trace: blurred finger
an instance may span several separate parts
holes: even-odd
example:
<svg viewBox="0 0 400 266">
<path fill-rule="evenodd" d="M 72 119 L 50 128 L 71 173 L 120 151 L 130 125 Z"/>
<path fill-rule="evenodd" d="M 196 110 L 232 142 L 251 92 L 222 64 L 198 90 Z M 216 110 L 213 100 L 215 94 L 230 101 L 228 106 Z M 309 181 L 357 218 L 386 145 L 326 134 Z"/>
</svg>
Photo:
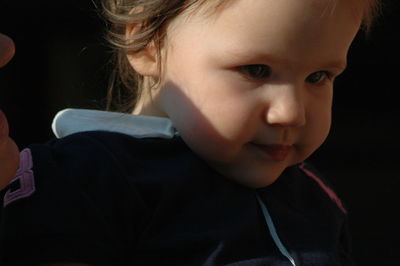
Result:
<svg viewBox="0 0 400 266">
<path fill-rule="evenodd" d="M 0 33 L 0 67 L 2 67 L 4 66 L 11 60 L 14 55 L 15 51 L 15 47 L 14 43 L 12 39 L 5 35 Z"/>
<path fill-rule="evenodd" d="M 19 151 L 18 147 L 12 139 L 8 135 L 8 125 L 6 117 L 0 109 L 0 190 L 4 188 L 11 180 L 15 175 L 19 165 Z"/>
</svg>

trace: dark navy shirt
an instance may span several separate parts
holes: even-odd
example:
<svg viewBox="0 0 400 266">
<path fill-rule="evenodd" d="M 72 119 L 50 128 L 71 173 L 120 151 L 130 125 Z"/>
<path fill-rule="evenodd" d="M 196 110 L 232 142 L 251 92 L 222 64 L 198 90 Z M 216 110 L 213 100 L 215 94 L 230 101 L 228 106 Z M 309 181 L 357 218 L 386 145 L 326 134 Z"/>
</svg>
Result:
<svg viewBox="0 0 400 266">
<path fill-rule="evenodd" d="M 16 177 L 0 194 L 0 245 L 1 265 L 33 265 L 46 262 L 79 262 L 94 265 L 255 265 L 291 266 L 291 262 L 283 255 L 277 242 L 276 236 L 297 265 L 352 265 L 346 211 L 334 193 L 313 167 L 305 163 L 288 168 L 273 185 L 259 189 L 247 188 L 218 174 L 188 148 L 179 136 L 168 138 L 136 138 L 122 133 L 101 131 L 79 132 L 44 144 L 31 145 L 21 153 L 21 165 Z M 266 207 L 273 226 L 268 223 L 261 205 Z"/>
</svg>

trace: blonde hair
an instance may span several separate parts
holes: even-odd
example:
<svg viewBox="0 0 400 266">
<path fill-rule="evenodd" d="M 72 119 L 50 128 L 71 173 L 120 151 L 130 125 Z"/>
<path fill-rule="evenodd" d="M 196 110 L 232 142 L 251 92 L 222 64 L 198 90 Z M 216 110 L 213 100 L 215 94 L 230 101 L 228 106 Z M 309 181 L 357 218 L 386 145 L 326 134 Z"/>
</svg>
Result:
<svg viewBox="0 0 400 266">
<path fill-rule="evenodd" d="M 110 83 L 108 88 L 106 110 L 116 110 L 122 112 L 131 112 L 135 106 L 138 99 L 143 91 L 144 77 L 135 72 L 129 63 L 126 55 L 136 53 L 147 47 L 150 43 L 154 43 L 157 52 L 158 62 L 161 62 L 160 53 L 165 32 L 165 25 L 184 11 L 190 8 L 195 9 L 206 4 L 213 4 L 211 10 L 215 10 L 232 0 L 102 0 L 103 14 L 108 23 L 107 39 L 114 51 L 115 57 L 115 68 L 110 78 Z M 379 8 L 379 0 L 343 0 L 346 1 L 352 1 L 358 5 L 364 5 L 362 27 L 367 33 L 370 30 L 372 23 L 378 12 Z M 127 39 L 126 32 L 126 27 L 130 25 L 140 25 L 139 29 L 131 36 Z M 154 81 L 151 85 L 150 89 L 159 85 L 158 81 Z M 161 71 L 161 63 L 158 70 Z"/>
</svg>

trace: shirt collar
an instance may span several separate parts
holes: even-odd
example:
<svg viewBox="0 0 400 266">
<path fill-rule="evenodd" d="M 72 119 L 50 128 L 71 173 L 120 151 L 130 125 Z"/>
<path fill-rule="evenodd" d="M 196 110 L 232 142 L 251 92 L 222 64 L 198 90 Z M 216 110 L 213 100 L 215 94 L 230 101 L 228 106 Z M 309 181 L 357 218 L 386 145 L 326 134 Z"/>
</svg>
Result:
<svg viewBox="0 0 400 266">
<path fill-rule="evenodd" d="M 61 138 L 75 133 L 87 131 L 105 131 L 121 133 L 138 138 L 172 138 L 178 133 L 173 126 L 171 120 L 167 118 L 127 114 L 123 113 L 82 109 L 64 109 L 56 114 L 52 124 L 52 130 L 57 138 Z"/>
</svg>

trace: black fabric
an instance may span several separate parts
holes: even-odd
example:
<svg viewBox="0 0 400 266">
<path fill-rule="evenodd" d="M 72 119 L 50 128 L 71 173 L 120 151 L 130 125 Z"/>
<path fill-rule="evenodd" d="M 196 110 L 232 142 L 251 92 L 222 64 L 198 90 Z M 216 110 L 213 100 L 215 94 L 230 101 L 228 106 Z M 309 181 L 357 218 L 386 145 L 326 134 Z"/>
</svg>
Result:
<svg viewBox="0 0 400 266">
<path fill-rule="evenodd" d="M 179 137 L 171 139 L 137 139 L 123 134 L 97 131 L 74 134 L 65 138 L 52 141 L 45 145 L 30 145 L 36 191 L 31 196 L 10 203 L 0 211 L 1 226 L 0 237 L 1 265 L 35 265 L 40 262 L 79 262 L 97 265 L 267 265 L 279 266 L 292 265 L 280 253 L 272 239 L 255 195 L 259 193 L 269 210 L 281 240 L 295 258 L 298 265 L 351 265 L 346 216 L 327 195 L 316 182 L 307 176 L 296 166 L 287 169 L 275 184 L 256 190 L 244 187 L 217 174 L 192 152 Z M 14 189 L 15 182 L 0 193 L 1 202 L 6 191 Z"/>
</svg>

